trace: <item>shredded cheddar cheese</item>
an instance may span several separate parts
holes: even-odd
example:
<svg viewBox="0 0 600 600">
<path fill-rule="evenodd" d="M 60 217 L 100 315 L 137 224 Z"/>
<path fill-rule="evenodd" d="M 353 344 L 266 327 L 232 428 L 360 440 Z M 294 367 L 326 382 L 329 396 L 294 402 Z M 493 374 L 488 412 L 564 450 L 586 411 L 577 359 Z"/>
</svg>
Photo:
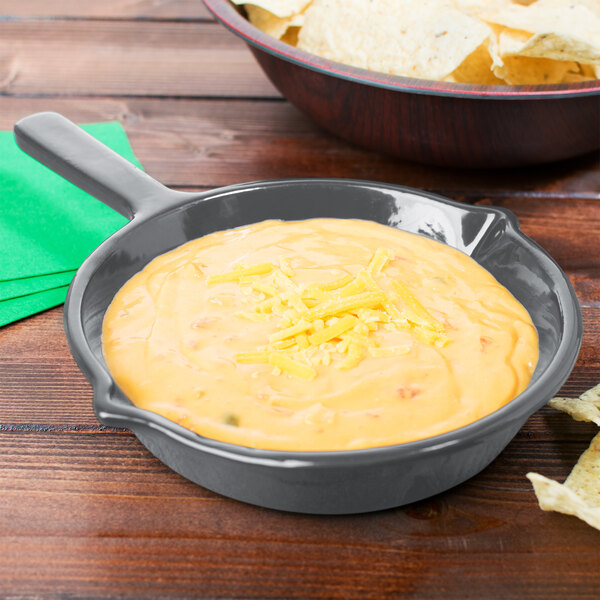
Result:
<svg viewBox="0 0 600 600">
<path fill-rule="evenodd" d="M 350 314 L 348 314 L 334 323 L 315 333 L 309 337 L 309 343 L 316 346 L 329 341 L 340 336 L 343 333 L 354 327 L 358 322 L 358 318 Z"/>
<path fill-rule="evenodd" d="M 301 319 L 297 324 L 278 331 L 269 337 L 269 341 L 271 343 L 295 336 L 304 332 L 309 329 L 311 325 L 307 320 Z"/>
<path fill-rule="evenodd" d="M 213 275 L 207 278 L 207 283 L 212 284 L 226 282 L 233 282 L 242 280 L 253 275 L 262 275 L 270 272 L 277 267 L 271 263 L 265 263 L 247 267 L 240 266 L 233 271 L 226 273 Z"/>
<path fill-rule="evenodd" d="M 340 288 L 348 284 L 353 281 L 352 276 L 348 275 L 329 283 L 316 285 L 308 286 L 307 291 L 311 289 L 315 289 L 323 292 L 335 290 Z"/>
<path fill-rule="evenodd" d="M 316 375 L 316 371 L 310 367 L 302 364 L 292 359 L 288 356 L 282 353 L 273 352 L 269 354 L 268 361 L 270 365 L 277 367 L 283 371 L 301 378 L 308 380 L 313 379 Z"/>
<path fill-rule="evenodd" d="M 280 268 L 283 274 L 289 277 L 293 277 L 294 276 L 294 272 L 292 268 L 291 267 L 290 259 L 288 258 L 281 258 L 279 262 L 280 262 Z"/>
<path fill-rule="evenodd" d="M 364 355 L 364 350 L 362 344 L 358 343 L 354 341 L 351 341 L 348 346 L 347 356 L 340 365 L 340 368 L 344 369 L 348 369 L 352 368 L 358 364 L 362 359 Z"/>
<path fill-rule="evenodd" d="M 367 354 L 375 358 L 404 355 L 410 352 L 410 345 L 380 347 L 375 335 L 378 330 L 410 330 L 416 339 L 426 344 L 442 346 L 448 342 L 443 325 L 429 313 L 404 283 L 396 280 L 392 281 L 392 290 L 386 292 L 375 280 L 395 254 L 387 248 L 377 248 L 367 266 L 354 275 L 346 275 L 331 282 L 299 285 L 293 280 L 294 272 L 289 258 L 280 258 L 279 265 L 264 263 L 252 266 L 236 265 L 232 271 L 207 277 L 207 285 L 232 282 L 250 287 L 251 309 L 235 313 L 240 317 L 251 321 L 276 320 L 278 328 L 268 337 L 268 343 L 256 352 L 236 354 L 234 359 L 241 364 L 271 364 L 274 373 L 283 373 L 309 380 L 316 376 L 315 366 L 335 363 L 340 369 L 350 369 L 359 364 Z"/>
<path fill-rule="evenodd" d="M 390 259 L 394 258 L 394 255 L 392 251 L 388 249 L 378 248 L 374 254 L 367 268 L 368 273 L 373 274 L 377 274 L 381 272 L 385 265 Z"/>
<path fill-rule="evenodd" d="M 442 332 L 443 328 L 442 324 L 429 314 L 421 304 L 408 289 L 404 284 L 398 281 L 394 281 L 393 284 L 394 289 L 406 306 L 408 312 L 407 319 L 418 325 L 420 325 L 438 332 Z"/>
</svg>

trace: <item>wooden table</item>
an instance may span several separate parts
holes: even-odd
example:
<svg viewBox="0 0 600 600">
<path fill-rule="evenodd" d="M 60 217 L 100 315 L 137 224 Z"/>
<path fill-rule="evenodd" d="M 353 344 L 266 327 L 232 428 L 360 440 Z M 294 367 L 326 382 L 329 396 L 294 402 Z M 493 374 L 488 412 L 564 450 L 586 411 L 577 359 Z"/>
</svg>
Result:
<svg viewBox="0 0 600 600">
<path fill-rule="evenodd" d="M 109 430 L 98 423 L 91 409 L 92 391 L 69 354 L 62 327 L 62 309 L 58 308 L 0 329 L 0 598 L 400 598 L 600 598 L 600 533 L 574 518 L 540 511 L 525 473 L 533 470 L 562 481 L 597 429 L 546 407 L 533 416 L 497 460 L 478 476 L 451 491 L 410 506 L 362 516 L 319 517 L 288 514 L 250 506 L 218 496 L 181 478 L 157 461 L 128 431 Z M 600 165 L 596 154 L 549 166 L 493 172 L 434 168 L 403 162 L 355 148 L 319 130 L 276 93 L 239 40 L 211 19 L 200 0 L 80 2 L 76 0 L 2 0 L 0 26 L 0 128 L 9 130 L 20 117 L 39 110 L 57 110 L 78 123 L 117 119 L 124 125 L 137 156 L 150 174 L 176 189 L 196 190 L 251 180 L 303 176 L 332 176 L 374 179 L 427 189 L 465 202 L 501 205 L 516 212 L 524 230 L 554 256 L 572 280 L 582 305 L 586 330 L 580 358 L 561 394 L 576 396 L 600 380 Z"/>
</svg>

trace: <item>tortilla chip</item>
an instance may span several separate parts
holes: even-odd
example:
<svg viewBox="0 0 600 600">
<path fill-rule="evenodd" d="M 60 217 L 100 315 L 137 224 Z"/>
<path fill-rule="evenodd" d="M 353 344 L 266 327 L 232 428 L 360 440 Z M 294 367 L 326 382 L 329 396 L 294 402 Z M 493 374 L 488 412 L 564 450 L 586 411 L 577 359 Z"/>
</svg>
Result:
<svg viewBox="0 0 600 600">
<path fill-rule="evenodd" d="M 568 71 L 563 77 L 560 83 L 573 83 L 587 81 L 594 78 L 593 70 L 591 74 L 586 72 L 580 68 L 579 72 Z"/>
<path fill-rule="evenodd" d="M 278 39 L 284 36 L 289 27 L 298 27 L 303 24 L 304 18 L 302 13 L 293 15 L 288 17 L 279 17 L 268 11 L 258 6 L 247 4 L 245 7 L 249 21 L 256 27 L 269 35 Z"/>
<path fill-rule="evenodd" d="M 578 462 L 563 485 L 536 473 L 528 473 L 527 477 L 532 482 L 540 507 L 546 511 L 554 511 L 575 516 L 581 519 L 593 527 L 600 530 L 600 433 L 594 437 L 589 447 L 580 458 Z"/>
<path fill-rule="evenodd" d="M 591 79 L 600 78 L 600 65 L 580 64 L 582 74 L 586 76 Z"/>
<path fill-rule="evenodd" d="M 593 13 L 600 18 L 600 2 L 597 0 L 545 0 L 543 6 L 548 7 L 564 8 L 567 4 L 571 6 L 584 6 Z"/>
<path fill-rule="evenodd" d="M 580 0 L 539 0 L 527 6 L 512 3 L 503 5 L 498 9 L 482 13 L 481 17 L 486 21 L 520 32 L 521 42 L 520 47 L 511 40 L 512 47 L 509 53 L 522 56 L 550 58 L 562 61 L 576 61 L 590 63 L 600 62 L 600 16 L 588 8 L 587 3 Z M 501 51 L 501 56 L 506 53 Z"/>
<path fill-rule="evenodd" d="M 600 530 L 600 508 L 594 508 L 589 506 L 574 492 L 564 485 L 536 473 L 530 472 L 527 477 L 533 485 L 535 493 L 541 509 L 545 511 L 553 511 L 575 516 L 584 521 L 591 526 Z"/>
<path fill-rule="evenodd" d="M 490 55 L 492 59 L 492 70 L 496 67 L 503 66 L 503 62 L 499 52 L 499 41 L 500 35 L 504 28 L 500 26 L 492 24 L 489 24 L 490 30 L 490 36 L 488 40 L 488 48 Z"/>
<path fill-rule="evenodd" d="M 600 427 L 600 383 L 596 386 L 580 395 L 580 397 L 575 399 L 571 398 L 557 397 L 552 399 L 548 404 L 555 409 L 568 413 L 574 420 L 580 421 L 593 422 Z"/>
<path fill-rule="evenodd" d="M 600 509 L 600 432 L 593 439 L 589 447 L 582 455 L 565 482 L 565 485 L 572 490 L 590 506 Z"/>
<path fill-rule="evenodd" d="M 493 60 L 493 72 L 496 77 L 503 79 L 508 83 L 513 85 L 528 84 L 548 84 L 562 82 L 567 72 L 576 72 L 580 69 L 574 61 L 557 61 L 545 58 L 526 57 L 520 54 L 532 35 L 528 32 L 503 28 L 497 25 L 492 27 L 492 35 L 490 45 L 490 50 Z"/>
<path fill-rule="evenodd" d="M 547 511 L 555 511 L 576 516 L 595 528 L 600 530 L 600 432 L 593 439 L 588 448 L 582 455 L 563 485 L 536 473 L 528 473 L 527 476 L 532 483 L 541 508 Z M 566 412 L 576 420 L 593 422 L 600 426 L 600 383 L 593 388 L 585 392 L 577 399 L 556 397 L 552 399 L 549 404 L 556 409 Z"/>
<path fill-rule="evenodd" d="M 567 36 L 564 33 L 558 34 L 550 32 L 550 33 L 535 34 L 524 44 L 518 53 L 523 56 L 551 58 L 555 60 L 563 60 L 574 61 L 579 60 L 590 61 L 600 61 L 600 44 L 596 47 L 591 46 L 585 41 Z"/>
<path fill-rule="evenodd" d="M 291 17 L 304 11 L 311 2 L 311 0 L 232 0 L 233 3 L 237 5 L 244 5 L 247 11 L 249 4 L 263 9 L 280 18 Z"/>
<path fill-rule="evenodd" d="M 293 26 L 288 28 L 285 34 L 280 38 L 282 42 L 286 43 L 292 46 L 297 46 L 300 27 Z"/>
<path fill-rule="evenodd" d="M 497 77 L 492 70 L 493 66 L 493 59 L 490 53 L 489 43 L 484 43 L 477 48 L 472 54 L 468 56 L 458 68 L 445 79 L 448 81 L 477 84 L 503 85 L 505 82 Z"/>
<path fill-rule="evenodd" d="M 454 4 L 457 9 L 462 12 L 471 16 L 477 16 L 482 13 L 490 10 L 490 6 L 492 3 L 495 8 L 497 3 L 493 0 L 454 0 Z"/>
<path fill-rule="evenodd" d="M 574 69 L 576 63 L 563 61 L 559 61 L 543 58 L 533 58 L 525 56 L 520 56 L 502 55 L 503 62 L 502 66 L 495 66 L 493 70 L 494 74 L 508 83 L 512 85 L 541 84 L 561 83 L 567 72 Z"/>
<path fill-rule="evenodd" d="M 305 22 L 299 33 L 298 47 L 335 61 L 375 71 L 412 77 L 442 80 L 459 67 L 490 35 L 490 29 L 485 24 L 458 11 L 450 0 L 347 0 L 338 3 L 333 0 L 314 0 L 305 13 Z"/>
</svg>

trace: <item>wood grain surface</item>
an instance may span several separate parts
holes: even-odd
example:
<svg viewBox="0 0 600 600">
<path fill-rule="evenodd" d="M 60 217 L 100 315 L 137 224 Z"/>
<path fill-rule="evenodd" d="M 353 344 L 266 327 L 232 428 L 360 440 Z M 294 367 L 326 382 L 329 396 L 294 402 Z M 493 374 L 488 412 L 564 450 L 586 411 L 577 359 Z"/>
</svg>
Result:
<svg viewBox="0 0 600 600">
<path fill-rule="evenodd" d="M 18 18 L 77 19 L 91 20 L 95 19 L 128 20 L 214 20 L 202 2 L 195 0 L 112 0 L 94 1 L 68 0 L 2 0 L 0 7 L 1 14 L 6 17 Z"/>
<path fill-rule="evenodd" d="M 251 506 L 221 497 L 185 480 L 154 459 L 130 432 L 102 427 L 91 410 L 92 391 L 70 355 L 62 326 L 60 307 L 0 329 L 0 599 L 201 598 L 292 598 L 597 599 L 600 595 L 600 533 L 572 517 L 540 511 L 525 473 L 534 470 L 562 482 L 597 429 L 547 407 L 535 414 L 496 460 L 475 478 L 439 496 L 401 508 L 367 515 L 324 517 L 289 514 Z M 535 168 L 496 171 L 445 169 L 403 162 L 349 145 L 320 130 L 278 95 L 239 40 L 212 20 L 200 0 L 80 2 L 75 1 L 0 1 L 0 129 L 10 129 L 16 120 L 35 111 L 55 110 L 80 123 L 118 119 L 125 127 L 137 156 L 148 172 L 172 188 L 199 190 L 246 181 L 284 177 L 338 176 L 386 181 L 434 191 L 464 202 L 506 206 L 518 215 L 523 231 L 547 249 L 571 278 L 582 306 L 585 331 L 581 355 L 561 394 L 577 395 L 600 381 L 600 163 L 598 153 Z"/>
</svg>

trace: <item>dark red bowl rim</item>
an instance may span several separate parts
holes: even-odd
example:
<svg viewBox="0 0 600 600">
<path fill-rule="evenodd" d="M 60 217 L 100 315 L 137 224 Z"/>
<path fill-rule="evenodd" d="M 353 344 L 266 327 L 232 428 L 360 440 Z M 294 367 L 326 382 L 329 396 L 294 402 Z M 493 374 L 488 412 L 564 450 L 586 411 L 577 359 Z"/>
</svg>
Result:
<svg viewBox="0 0 600 600">
<path fill-rule="evenodd" d="M 600 93 L 600 79 L 572 83 L 510 86 L 466 84 L 436 81 L 412 78 L 375 72 L 342 64 L 323 58 L 284 43 L 266 34 L 255 27 L 236 10 L 229 0 L 203 0 L 209 11 L 227 28 L 253 46 L 274 56 L 303 67 L 339 78 L 377 87 L 420 94 L 491 99 L 522 99 L 578 97 Z"/>
</svg>

